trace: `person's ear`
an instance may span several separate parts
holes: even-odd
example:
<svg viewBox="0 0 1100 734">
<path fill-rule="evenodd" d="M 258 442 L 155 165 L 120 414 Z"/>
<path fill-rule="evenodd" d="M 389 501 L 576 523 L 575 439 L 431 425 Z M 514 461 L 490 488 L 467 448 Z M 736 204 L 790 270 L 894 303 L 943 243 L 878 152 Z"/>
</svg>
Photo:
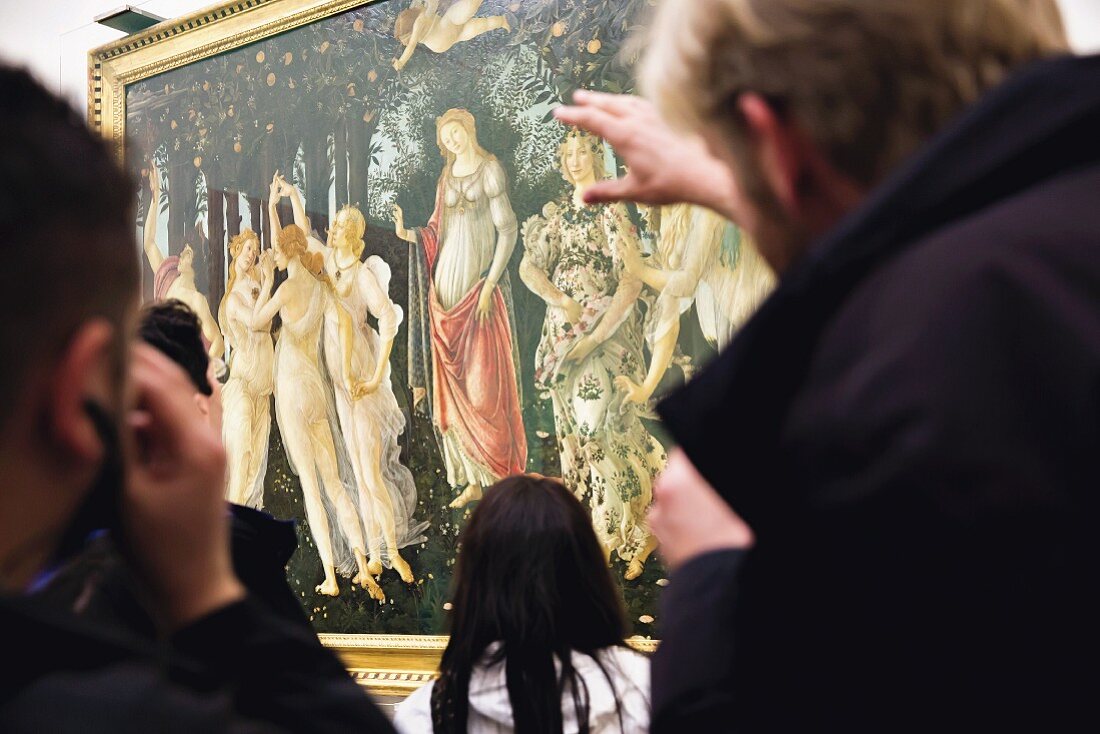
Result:
<svg viewBox="0 0 1100 734">
<path fill-rule="evenodd" d="M 194 400 L 200 414 L 204 417 L 208 417 L 210 412 L 209 399 L 206 395 L 196 392 L 194 395 Z"/>
<path fill-rule="evenodd" d="M 83 324 L 70 340 L 63 350 L 48 384 L 48 425 L 52 439 L 67 453 L 77 461 L 91 463 L 99 460 L 104 448 L 96 427 L 85 407 L 90 400 L 101 406 L 112 406 L 119 399 L 117 382 L 119 350 L 115 342 L 118 337 L 118 330 L 104 319 L 94 319 Z"/>
<path fill-rule="evenodd" d="M 781 118 L 770 104 L 758 94 L 746 93 L 738 99 L 738 108 L 744 119 L 760 171 L 779 204 L 788 212 L 793 213 L 799 208 L 799 181 L 805 167 L 804 152 L 801 137 L 795 127 Z"/>
</svg>

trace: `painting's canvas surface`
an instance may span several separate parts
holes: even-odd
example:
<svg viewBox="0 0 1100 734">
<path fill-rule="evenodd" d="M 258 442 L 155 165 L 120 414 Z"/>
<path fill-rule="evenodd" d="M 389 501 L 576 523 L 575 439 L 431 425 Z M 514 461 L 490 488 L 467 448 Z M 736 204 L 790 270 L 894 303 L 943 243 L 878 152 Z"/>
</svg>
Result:
<svg viewBox="0 0 1100 734">
<path fill-rule="evenodd" d="M 136 225 L 144 241 L 146 298 L 180 298 L 199 313 L 223 382 L 224 432 L 231 463 L 230 498 L 297 521 L 300 549 L 288 566 L 292 586 L 320 632 L 431 634 L 443 632 L 458 535 L 483 486 L 518 470 L 560 477 L 587 503 L 625 597 L 634 634 L 653 635 L 661 570 L 644 517 L 667 444 L 651 404 L 714 355 L 768 290 L 768 275 L 734 228 L 705 212 L 689 208 L 579 207 L 574 194 L 592 180 L 621 173 L 607 146 L 557 125 L 548 113 L 579 87 L 631 93 L 633 57 L 625 42 L 646 18 L 646 0 L 390 0 L 365 6 L 126 87 L 130 157 L 143 177 Z M 308 239 L 276 229 L 298 223 Z"/>
</svg>

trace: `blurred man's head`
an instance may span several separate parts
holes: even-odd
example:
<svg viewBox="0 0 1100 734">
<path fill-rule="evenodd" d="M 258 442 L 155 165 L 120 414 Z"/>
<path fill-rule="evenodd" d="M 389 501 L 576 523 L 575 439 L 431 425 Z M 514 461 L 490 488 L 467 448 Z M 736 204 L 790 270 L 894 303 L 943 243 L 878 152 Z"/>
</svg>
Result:
<svg viewBox="0 0 1100 734">
<path fill-rule="evenodd" d="M 4 265 L 0 270 L 0 470 L 6 478 L 0 490 L 0 588 L 19 583 L 36 560 L 48 553 L 91 488 L 106 457 L 102 431 L 90 414 L 97 411 L 118 423 L 122 415 L 126 351 L 138 297 L 138 273 L 131 206 L 133 186 L 101 140 L 97 139 L 73 110 L 41 87 L 25 72 L 0 66 L 0 251 Z"/>
<path fill-rule="evenodd" d="M 168 300 L 149 305 L 142 309 L 138 330 L 140 339 L 169 357 L 185 371 L 195 388 L 195 402 L 199 413 L 220 431 L 221 425 L 221 396 L 220 385 L 214 375 L 214 366 L 203 343 L 201 321 L 194 311 L 178 300 Z"/>
<path fill-rule="evenodd" d="M 746 223 L 772 266 L 783 269 L 902 162 L 988 90 L 1021 65 L 1067 48 L 1056 0 L 666 0 L 661 5 L 644 66 L 643 83 L 668 119 L 704 136 L 715 153 L 733 164 L 747 202 Z"/>
</svg>

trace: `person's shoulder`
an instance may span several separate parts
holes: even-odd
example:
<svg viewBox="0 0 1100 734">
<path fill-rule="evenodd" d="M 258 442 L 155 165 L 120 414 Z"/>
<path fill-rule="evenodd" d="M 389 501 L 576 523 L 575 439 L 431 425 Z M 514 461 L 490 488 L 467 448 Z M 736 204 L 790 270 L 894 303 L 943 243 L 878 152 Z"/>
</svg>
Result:
<svg viewBox="0 0 1100 734">
<path fill-rule="evenodd" d="M 189 691 L 168 684 L 153 665 L 137 660 L 126 660 L 86 670 L 59 671 L 42 676 L 7 699 L 0 708 L 0 729 L 6 732 L 35 731 L 126 732 L 147 731 L 223 731 L 224 710 L 191 695 Z"/>
<path fill-rule="evenodd" d="M 507 174 L 503 166 L 495 156 L 491 156 L 486 159 L 483 169 L 483 178 L 487 191 L 490 195 L 494 196 L 505 190 L 507 183 Z"/>
<path fill-rule="evenodd" d="M 395 711 L 393 722 L 399 734 L 421 734 L 432 731 L 431 704 L 431 697 L 434 686 L 434 680 L 419 688 L 395 706 Z"/>
<path fill-rule="evenodd" d="M 626 676 L 636 680 L 648 679 L 650 666 L 650 661 L 649 657 L 628 646 L 616 646 L 607 648 L 601 653 L 601 658 L 617 666 Z"/>
<path fill-rule="evenodd" d="M 1061 177 L 1006 198 L 961 219 L 949 223 L 919 238 L 870 277 L 867 284 L 910 296 L 904 300 L 922 302 L 936 296 L 997 284 L 1002 294 L 1010 299 L 1036 287 L 1072 290 L 1076 284 L 1100 282 L 1100 258 L 1094 245 L 1100 233 L 1100 214 L 1087 209 L 1100 185 L 1100 168 Z"/>
</svg>

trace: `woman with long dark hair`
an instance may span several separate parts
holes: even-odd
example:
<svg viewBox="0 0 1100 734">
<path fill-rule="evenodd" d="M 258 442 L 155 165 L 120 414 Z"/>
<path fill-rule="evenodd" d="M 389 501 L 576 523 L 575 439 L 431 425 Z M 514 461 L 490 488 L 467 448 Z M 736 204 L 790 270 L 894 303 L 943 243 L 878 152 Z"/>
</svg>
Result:
<svg viewBox="0 0 1100 734">
<path fill-rule="evenodd" d="M 461 536 L 461 550 L 456 569 L 449 645 L 442 656 L 439 680 L 419 690 L 398 706 L 395 722 L 402 734 L 480 734 L 484 732 L 514 732 L 518 734 L 589 734 L 645 732 L 649 725 L 649 660 L 624 646 L 624 611 L 586 510 L 559 481 L 533 476 L 513 476 L 494 484 L 485 494 Z"/>
</svg>

